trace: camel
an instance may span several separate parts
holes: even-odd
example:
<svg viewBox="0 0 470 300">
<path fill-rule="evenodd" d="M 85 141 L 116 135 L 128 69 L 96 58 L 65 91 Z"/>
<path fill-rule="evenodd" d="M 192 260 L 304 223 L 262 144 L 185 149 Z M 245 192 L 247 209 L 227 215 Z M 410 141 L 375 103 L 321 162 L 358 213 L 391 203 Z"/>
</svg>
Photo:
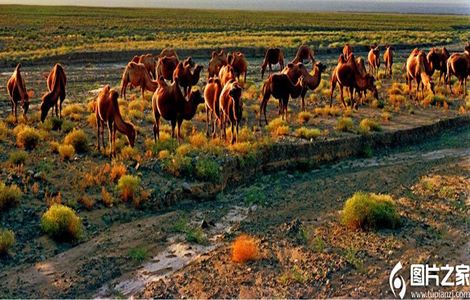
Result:
<svg viewBox="0 0 470 300">
<path fill-rule="evenodd" d="M 465 46 L 465 53 L 453 53 L 447 61 L 447 81 L 451 94 L 453 93 L 452 89 L 451 80 L 451 76 L 454 75 L 458 78 L 460 85 L 461 90 L 463 84 L 463 97 L 467 96 L 466 95 L 467 85 L 467 78 L 470 74 L 470 43 Z"/>
<path fill-rule="evenodd" d="M 177 77 L 180 85 L 183 89 L 183 93 L 185 98 L 193 86 L 197 85 L 199 80 L 201 71 L 202 71 L 203 67 L 202 65 L 196 65 L 193 72 L 189 63 L 185 64 L 186 60 L 183 62 L 179 62 L 179 63 L 173 74 L 173 79 Z"/>
<path fill-rule="evenodd" d="M 375 86 L 375 79 L 371 74 L 366 74 L 363 77 L 357 67 L 357 62 L 354 56 L 354 54 L 350 54 L 346 61 L 343 56 L 339 59 L 337 67 L 334 69 L 331 80 L 330 107 L 332 106 L 333 94 L 337 83 L 340 89 L 341 101 L 345 109 L 347 106 L 344 100 L 343 92 L 343 88 L 346 87 L 349 89 L 349 93 L 351 97 L 351 108 L 355 107 L 354 98 L 354 92 L 355 88 L 358 92 L 369 90 L 373 92 L 375 98 L 378 98 L 378 92 Z"/>
<path fill-rule="evenodd" d="M 12 113 L 15 117 L 15 123 L 19 122 L 18 121 L 17 116 L 17 107 L 19 102 L 23 110 L 23 116 L 26 120 L 26 115 L 28 111 L 30 98 L 34 97 L 34 90 L 30 89 L 31 90 L 26 91 L 26 87 L 25 82 L 21 74 L 21 64 L 18 64 L 15 69 L 15 70 L 10 78 L 7 83 L 7 90 L 11 103 Z"/>
<path fill-rule="evenodd" d="M 163 76 L 165 80 L 173 81 L 173 75 L 174 71 L 178 65 L 179 61 L 177 57 L 175 56 L 163 56 L 165 57 L 161 57 L 158 59 L 157 68 L 157 76 L 159 77 Z"/>
<path fill-rule="evenodd" d="M 144 65 L 146 69 L 149 73 L 151 77 L 151 79 L 156 79 L 156 62 L 157 64 L 155 57 L 151 54 L 144 54 L 139 57 L 138 63 L 140 63 Z"/>
<path fill-rule="evenodd" d="M 228 59 L 227 55 L 224 51 L 223 49 L 219 52 L 213 51 L 212 54 L 211 58 L 209 62 L 208 71 L 208 78 L 210 78 L 218 75 L 221 68 L 226 65 L 228 64 Z"/>
<path fill-rule="evenodd" d="M 115 142 L 116 138 L 116 130 L 126 135 L 129 143 L 131 147 L 134 147 L 136 134 L 136 131 L 132 123 L 124 121 L 121 115 L 118 102 L 119 93 L 115 90 L 110 90 L 110 85 L 105 85 L 100 92 L 96 100 L 96 104 L 95 111 L 97 127 L 98 151 L 100 150 L 100 134 L 101 137 L 103 148 L 105 148 L 104 135 L 104 127 L 106 122 L 108 128 L 110 148 L 110 156 L 116 156 Z"/>
<path fill-rule="evenodd" d="M 304 87 L 304 77 L 300 76 L 296 84 L 292 83 L 292 82 L 288 75 L 283 73 L 276 73 L 270 75 L 268 79 L 264 83 L 262 89 L 262 99 L 260 105 L 259 120 L 259 124 L 261 127 L 261 117 L 264 112 L 264 118 L 267 126 L 268 123 L 266 113 L 266 107 L 271 95 L 275 98 L 279 100 L 279 113 L 287 122 L 287 109 L 289 97 L 295 98 L 299 97 Z"/>
<path fill-rule="evenodd" d="M 293 63 L 295 64 L 299 62 L 303 63 L 304 60 L 311 61 L 312 65 L 312 69 L 313 69 L 315 61 L 314 56 L 314 51 L 307 45 L 301 45 L 298 49 L 295 57 L 292 62 Z"/>
<path fill-rule="evenodd" d="M 316 62 L 314 65 L 313 70 L 313 75 L 308 74 L 307 72 L 307 76 L 304 76 L 304 80 L 305 86 L 302 90 L 301 94 L 302 104 L 302 111 L 305 111 L 305 96 L 307 92 L 308 88 L 309 89 L 313 91 L 318 87 L 321 81 L 321 75 L 326 69 L 326 65 L 324 65 L 320 62 Z"/>
<path fill-rule="evenodd" d="M 353 50 L 352 45 L 351 47 L 349 43 L 346 43 L 343 48 L 342 52 L 343 54 L 345 59 L 349 59 L 348 58 L 353 52 Z"/>
<path fill-rule="evenodd" d="M 242 92 L 242 88 L 239 83 L 235 80 L 231 80 L 225 84 L 221 92 L 219 99 L 220 110 L 221 120 L 221 124 L 223 135 L 226 139 L 226 123 L 229 121 L 231 124 L 231 143 L 233 144 L 237 141 L 240 122 L 241 122 L 243 109 L 243 103 L 241 98 Z"/>
<path fill-rule="evenodd" d="M 240 52 L 232 52 L 234 53 L 228 55 L 228 62 L 233 68 L 238 81 L 240 80 L 240 76 L 243 75 L 244 79 L 243 82 L 246 82 L 246 76 L 248 67 L 248 63 L 246 59 L 244 54 Z"/>
<path fill-rule="evenodd" d="M 368 55 L 368 59 L 369 73 L 370 73 L 377 76 L 380 64 L 380 53 L 379 46 L 371 46 Z"/>
<path fill-rule="evenodd" d="M 224 65 L 226 66 L 222 66 L 219 72 L 219 77 L 222 85 L 225 86 L 226 83 L 232 80 L 235 80 L 236 78 L 235 74 L 234 69 L 231 65 Z"/>
<path fill-rule="evenodd" d="M 221 114 L 220 116 L 219 99 L 222 90 L 222 86 L 221 82 L 219 78 L 209 78 L 208 82 L 204 90 L 204 95 L 206 111 L 206 135 L 209 136 L 209 128 L 212 123 L 212 137 L 215 138 L 216 134 L 216 125 L 218 121 L 220 125 Z"/>
<path fill-rule="evenodd" d="M 440 49 L 434 47 L 428 52 L 427 57 L 427 59 L 430 65 L 431 73 L 430 75 L 432 76 L 435 70 L 439 70 L 440 74 L 439 75 L 439 79 L 438 83 L 440 84 L 443 76 L 444 76 L 444 82 L 446 81 L 447 71 L 447 60 L 449 59 L 450 55 L 446 48 L 444 47 Z"/>
<path fill-rule="evenodd" d="M 300 77 L 302 76 L 307 77 L 307 76 L 311 76 L 308 71 L 304 64 L 300 62 L 299 62 L 295 64 L 293 63 L 288 63 L 286 67 L 283 69 L 281 73 L 288 75 L 289 79 L 293 82 L 297 82 Z"/>
<path fill-rule="evenodd" d="M 385 68 L 385 75 L 388 76 L 392 77 L 393 70 L 392 65 L 393 67 L 393 51 L 392 47 L 387 45 L 383 56 Z"/>
<path fill-rule="evenodd" d="M 409 87 L 410 95 L 410 100 L 412 97 L 412 80 L 414 79 L 417 85 L 416 90 L 416 100 L 419 96 L 418 92 L 422 83 L 421 89 L 423 97 L 424 99 L 424 86 L 428 87 L 434 95 L 434 83 L 430 75 L 431 71 L 431 68 L 427 59 L 426 55 L 424 51 L 415 51 L 415 49 L 408 58 L 406 62 L 406 76 Z"/>
<path fill-rule="evenodd" d="M 280 64 L 279 65 L 281 70 L 285 69 L 284 68 L 284 55 L 282 51 L 278 48 L 269 48 L 266 52 L 263 62 L 261 66 L 261 79 L 263 79 L 266 68 L 267 67 L 269 66 L 269 74 L 273 73 L 272 72 L 272 65 Z"/>
<path fill-rule="evenodd" d="M 158 88 L 158 82 L 151 79 L 150 75 L 144 65 L 139 63 L 130 62 L 126 67 L 123 73 L 121 83 L 121 97 L 126 100 L 126 90 L 129 84 L 130 85 L 135 87 L 140 86 L 142 95 L 142 99 L 144 99 L 144 94 L 146 90 L 153 92 Z"/>
<path fill-rule="evenodd" d="M 172 84 L 167 84 L 161 75 L 158 80 L 159 84 L 159 88 L 154 92 L 152 99 L 152 106 L 154 117 L 153 133 L 155 142 L 159 138 L 160 118 L 161 117 L 171 122 L 172 130 L 172 137 L 175 138 L 175 127 L 178 126 L 177 133 L 178 142 L 182 139 L 181 132 L 181 125 L 184 120 L 191 120 L 195 115 L 198 105 L 204 103 L 204 100 L 199 90 L 191 90 L 186 100 L 179 87 L 179 80 L 176 76 Z"/>
<path fill-rule="evenodd" d="M 55 107 L 55 115 L 61 118 L 62 103 L 65 99 L 66 95 L 65 87 L 67 82 L 65 72 L 62 66 L 57 63 L 52 69 L 47 79 L 47 84 L 49 91 L 42 96 L 42 102 L 40 106 L 41 116 L 41 122 L 44 122 L 50 108 Z"/>
<path fill-rule="evenodd" d="M 161 52 L 157 58 L 162 58 L 166 56 L 169 57 L 176 57 L 179 61 L 179 58 L 175 50 L 171 48 L 163 48 Z"/>
</svg>

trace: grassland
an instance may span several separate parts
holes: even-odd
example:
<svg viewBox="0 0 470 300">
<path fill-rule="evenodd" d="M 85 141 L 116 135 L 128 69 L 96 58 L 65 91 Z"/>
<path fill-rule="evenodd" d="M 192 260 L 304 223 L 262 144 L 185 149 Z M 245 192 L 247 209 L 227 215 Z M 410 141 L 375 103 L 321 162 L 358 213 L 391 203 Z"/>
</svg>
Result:
<svg viewBox="0 0 470 300">
<path fill-rule="evenodd" d="M 348 42 L 355 45 L 368 45 L 372 43 L 384 43 L 408 45 L 460 43 L 469 39 L 470 16 L 417 15 L 346 13 L 323 13 L 269 12 L 167 9 L 90 8 L 76 7 L 15 6 L 5 5 L 0 8 L 0 60 L 11 62 L 19 60 L 28 61 L 56 55 L 96 51 L 100 52 L 130 50 L 146 50 L 173 47 L 180 49 L 209 49 L 223 47 L 250 47 L 261 48 L 272 46 L 295 48 L 302 43 L 307 43 L 318 49 L 337 48 Z"/>
</svg>

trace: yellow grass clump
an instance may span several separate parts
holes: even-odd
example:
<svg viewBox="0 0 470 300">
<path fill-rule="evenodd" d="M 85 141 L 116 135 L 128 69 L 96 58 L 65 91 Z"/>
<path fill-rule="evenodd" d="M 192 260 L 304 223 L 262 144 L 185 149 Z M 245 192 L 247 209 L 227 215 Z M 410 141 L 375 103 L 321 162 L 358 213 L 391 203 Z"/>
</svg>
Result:
<svg viewBox="0 0 470 300">
<path fill-rule="evenodd" d="M 259 254 L 258 245 L 255 239 L 247 235 L 243 234 L 236 238 L 232 246 L 232 261 L 238 263 L 245 263 L 249 261 L 257 260 L 259 258 Z"/>
</svg>

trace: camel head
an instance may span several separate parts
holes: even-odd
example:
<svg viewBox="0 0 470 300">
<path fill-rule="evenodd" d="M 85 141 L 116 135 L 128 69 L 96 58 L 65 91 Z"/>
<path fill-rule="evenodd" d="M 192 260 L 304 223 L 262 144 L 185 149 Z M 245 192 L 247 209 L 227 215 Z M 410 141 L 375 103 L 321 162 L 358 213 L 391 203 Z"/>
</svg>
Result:
<svg viewBox="0 0 470 300">
<path fill-rule="evenodd" d="M 192 66 L 193 68 L 195 64 L 194 61 L 193 61 L 191 56 L 187 57 L 183 62 L 183 66 L 185 67 L 188 66 L 192 68 Z"/>
<path fill-rule="evenodd" d="M 235 111 L 237 120 L 241 120 L 242 116 L 243 108 L 243 103 L 241 98 L 242 94 L 242 88 L 238 82 L 234 80 L 231 81 L 232 85 L 231 89 L 229 93 L 230 96 L 233 100 L 235 104 Z"/>
<path fill-rule="evenodd" d="M 315 68 L 316 66 L 321 74 L 322 73 L 326 71 L 327 68 L 328 67 L 320 62 L 316 62 L 315 64 Z"/>
<path fill-rule="evenodd" d="M 28 90 L 22 102 L 23 115 L 26 116 L 27 112 L 28 112 L 29 108 L 30 99 L 34 96 L 35 93 L 33 89 L 29 89 L 31 90 Z"/>
<path fill-rule="evenodd" d="M 52 103 L 52 99 L 51 98 L 52 94 L 50 92 L 43 95 L 41 101 L 42 101 L 40 107 L 41 116 L 40 117 L 41 122 L 44 122 L 47 116 L 48 112 L 53 105 Z"/>
<path fill-rule="evenodd" d="M 188 95 L 188 100 L 194 104 L 196 108 L 199 104 L 200 104 L 204 103 L 204 99 L 200 90 L 198 89 L 193 89 L 192 91 L 191 89 L 189 96 Z"/>
<path fill-rule="evenodd" d="M 204 66 L 202 65 L 196 64 L 195 66 L 194 73 L 199 74 L 204 68 Z"/>
</svg>

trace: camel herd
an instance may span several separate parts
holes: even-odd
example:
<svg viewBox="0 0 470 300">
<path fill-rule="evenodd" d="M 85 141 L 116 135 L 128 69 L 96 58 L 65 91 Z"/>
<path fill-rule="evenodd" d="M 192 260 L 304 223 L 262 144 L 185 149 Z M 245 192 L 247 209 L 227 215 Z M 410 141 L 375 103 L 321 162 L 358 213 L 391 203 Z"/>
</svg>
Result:
<svg viewBox="0 0 470 300">
<path fill-rule="evenodd" d="M 218 127 L 220 136 L 226 138 L 225 129 L 228 122 L 232 129 L 232 143 L 236 142 L 243 109 L 241 77 L 245 83 L 248 63 L 244 54 L 240 52 L 229 53 L 213 51 L 207 69 L 207 79 L 203 93 L 197 89 L 193 89 L 200 80 L 203 66 L 195 64 L 191 57 L 181 60 L 174 49 L 165 49 L 157 56 L 147 54 L 135 56 L 126 66 L 121 79 L 120 96 L 125 100 L 127 88 L 140 88 L 143 97 L 146 90 L 152 92 L 152 107 L 154 119 L 153 131 L 155 141 L 159 138 L 160 118 L 162 117 L 171 123 L 173 138 L 177 127 L 177 139 L 181 139 L 180 128 L 183 120 L 192 120 L 199 104 L 205 103 L 206 111 L 206 134 L 216 137 Z M 266 110 L 267 104 L 271 96 L 279 100 L 279 115 L 287 119 L 288 103 L 290 98 L 301 98 L 303 112 L 305 108 L 305 96 L 308 90 L 315 90 L 321 82 L 321 76 L 326 70 L 326 66 L 315 60 L 314 51 L 306 45 L 301 45 L 293 60 L 285 65 L 285 56 L 280 48 L 267 48 L 261 67 L 261 79 L 269 66 L 269 76 L 262 84 L 259 118 L 260 125 L 263 117 L 267 125 Z M 434 93 L 433 72 L 439 71 L 439 84 L 443 78 L 453 94 L 450 80 L 452 75 L 456 76 L 465 97 L 467 79 L 470 74 L 470 44 L 467 44 L 463 53 L 450 54 L 446 48 L 433 48 L 426 54 L 423 50 L 415 49 L 410 53 L 403 68 L 412 98 L 412 82 L 416 83 L 416 98 L 427 89 Z M 347 88 L 351 101 L 351 107 L 357 109 L 364 95 L 369 91 L 378 99 L 378 93 L 375 82 L 380 65 L 380 48 L 376 45 L 371 47 L 367 57 L 368 71 L 363 57 L 356 57 L 350 44 L 345 45 L 331 76 L 330 107 L 332 103 L 334 90 L 338 85 L 343 106 L 347 108 L 342 89 Z M 135 142 L 135 129 L 132 124 L 124 121 L 120 113 L 118 101 L 119 93 L 106 84 L 97 96 L 95 109 L 98 132 L 98 149 L 101 141 L 104 147 L 103 129 L 105 124 L 108 128 L 111 153 L 115 153 L 115 135 L 118 130 L 126 135 L 132 147 Z M 55 64 L 47 78 L 47 92 L 42 96 L 40 108 L 41 114 L 41 122 L 45 120 L 50 109 L 54 106 L 56 116 L 61 117 L 61 108 L 64 101 L 67 81 L 64 69 L 60 64 Z M 21 73 L 21 65 L 18 64 L 7 84 L 13 114 L 17 123 L 17 105 L 21 106 L 25 117 L 34 91 L 26 89 L 26 85 Z M 387 44 L 383 57 L 386 77 L 392 76 L 394 51 L 392 47 Z M 308 70 L 303 61 L 312 64 L 312 71 Z M 279 72 L 273 73 L 274 65 L 279 65 Z M 359 96 L 359 101 L 355 101 L 355 94 Z"/>
</svg>

